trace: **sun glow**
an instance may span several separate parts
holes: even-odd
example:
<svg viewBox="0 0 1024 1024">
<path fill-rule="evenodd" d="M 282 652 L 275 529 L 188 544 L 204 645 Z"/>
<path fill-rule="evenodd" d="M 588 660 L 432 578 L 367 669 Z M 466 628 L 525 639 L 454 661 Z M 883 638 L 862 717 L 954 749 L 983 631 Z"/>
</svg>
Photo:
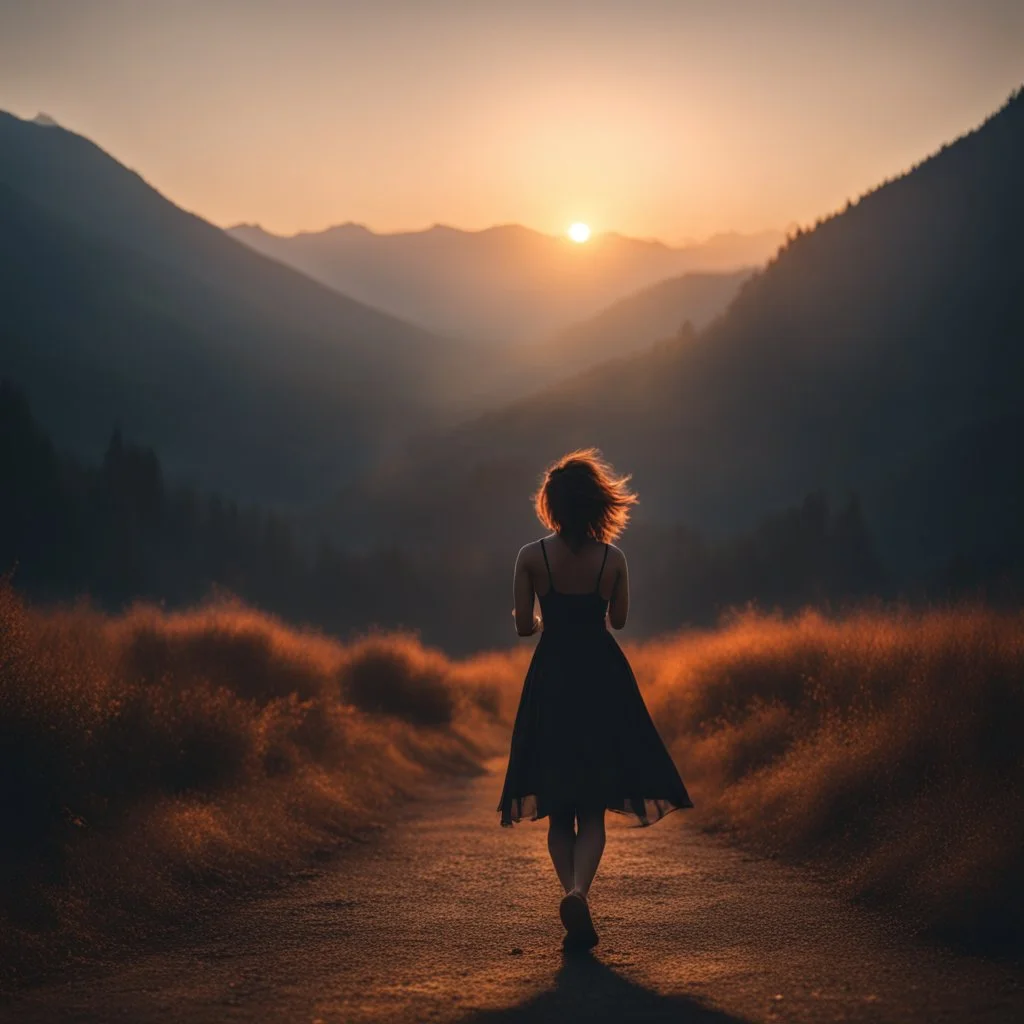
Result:
<svg viewBox="0 0 1024 1024">
<path fill-rule="evenodd" d="M 575 243 L 580 244 L 587 242 L 591 236 L 591 229 L 587 224 L 580 222 L 576 222 L 569 226 L 567 233 L 569 238 Z"/>
</svg>

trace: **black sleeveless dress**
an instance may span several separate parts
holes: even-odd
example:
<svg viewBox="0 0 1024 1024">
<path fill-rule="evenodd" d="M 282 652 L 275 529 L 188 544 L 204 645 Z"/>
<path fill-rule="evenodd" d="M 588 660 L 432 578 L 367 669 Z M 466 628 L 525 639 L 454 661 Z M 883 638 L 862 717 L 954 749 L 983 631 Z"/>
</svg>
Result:
<svg viewBox="0 0 1024 1024">
<path fill-rule="evenodd" d="M 561 593 L 555 590 L 544 542 L 540 541 L 549 578 L 549 590 L 540 600 L 544 627 L 527 673 L 512 735 L 510 756 L 499 808 L 503 827 L 526 817 L 536 821 L 554 809 L 601 808 L 635 816 L 641 825 L 649 825 L 675 809 L 693 807 L 686 789 L 650 717 L 628 661 L 604 622 L 608 605 L 599 592 L 608 545 L 593 593 Z"/>
</svg>

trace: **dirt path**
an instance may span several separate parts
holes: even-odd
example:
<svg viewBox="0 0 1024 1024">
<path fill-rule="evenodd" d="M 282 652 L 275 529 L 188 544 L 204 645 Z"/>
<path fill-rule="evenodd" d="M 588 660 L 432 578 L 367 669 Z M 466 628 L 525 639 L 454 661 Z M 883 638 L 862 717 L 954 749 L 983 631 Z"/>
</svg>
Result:
<svg viewBox="0 0 1024 1024">
<path fill-rule="evenodd" d="M 882 919 L 852 910 L 799 871 L 751 858 L 697 832 L 680 813 L 645 831 L 613 826 L 591 902 L 603 939 L 594 956 L 563 958 L 556 909 L 559 892 L 546 854 L 544 826 L 536 824 L 501 830 L 492 811 L 500 781 L 493 774 L 408 813 L 374 843 L 345 857 L 320 876 L 238 908 L 213 927 L 207 937 L 186 948 L 154 954 L 101 974 L 33 990 L 0 1011 L 0 1019 L 13 1022 L 285 1022 L 299 1024 L 378 1021 L 395 1022 L 673 1021 L 677 1024 L 726 1024 L 731 1021 L 1007 1022 L 1024 1020 L 1024 987 L 1014 971 L 930 951 L 898 936 Z"/>
</svg>

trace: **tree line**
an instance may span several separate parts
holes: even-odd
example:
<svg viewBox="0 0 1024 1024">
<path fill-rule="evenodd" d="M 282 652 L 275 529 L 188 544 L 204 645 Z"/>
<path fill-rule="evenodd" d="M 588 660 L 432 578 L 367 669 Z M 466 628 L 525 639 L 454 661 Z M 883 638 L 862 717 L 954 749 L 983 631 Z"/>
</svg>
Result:
<svg viewBox="0 0 1024 1024">
<path fill-rule="evenodd" d="M 58 451 L 33 415 L 26 397 L 14 384 L 0 382 L 0 572 L 12 573 L 16 586 L 35 599 L 58 602 L 83 596 L 114 610 L 141 598 L 181 607 L 223 591 L 283 617 L 344 637 L 373 627 L 418 629 L 426 640 L 458 652 L 506 643 L 512 637 L 509 614 L 512 552 L 498 551 L 461 563 L 456 551 L 443 558 L 392 545 L 356 554 L 323 539 L 302 538 L 286 516 L 166 480 L 157 453 L 131 442 L 115 427 L 101 462 L 91 466 Z M 855 495 L 834 511 L 823 493 L 813 493 L 794 507 L 765 518 L 754 531 L 714 542 L 683 526 L 635 525 L 626 539 L 636 590 L 638 634 L 712 623 L 728 608 L 752 603 L 783 610 L 859 599 L 885 591 L 887 582 Z"/>
</svg>

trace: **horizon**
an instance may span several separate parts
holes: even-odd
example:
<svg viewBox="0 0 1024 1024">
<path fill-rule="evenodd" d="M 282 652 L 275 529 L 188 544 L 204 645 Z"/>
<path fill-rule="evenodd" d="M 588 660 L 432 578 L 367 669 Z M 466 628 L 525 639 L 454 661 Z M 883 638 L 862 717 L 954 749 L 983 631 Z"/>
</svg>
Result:
<svg viewBox="0 0 1024 1024">
<path fill-rule="evenodd" d="M 150 3 L 143 11 L 121 3 L 43 1 L 26 8 L 0 0 L 6 28 L 0 43 L 0 107 L 28 120 L 41 111 L 102 147 L 179 205 L 222 227 L 253 223 L 284 237 L 354 222 L 377 234 L 416 233 L 437 224 L 472 233 L 511 223 L 557 238 L 574 222 L 588 223 L 595 236 L 610 232 L 678 247 L 719 234 L 754 234 L 808 223 L 917 162 L 994 112 L 1024 79 L 1024 56 L 1013 42 L 1024 34 L 1024 7 L 1008 2 L 844 6 L 828 2 L 809 15 L 796 4 L 764 6 L 742 1 L 707 12 L 683 4 L 530 5 L 513 13 L 485 3 L 468 12 L 451 2 L 424 9 L 401 3 L 330 6 L 300 0 L 283 16 L 271 3 Z"/>
<path fill-rule="evenodd" d="M 436 220 L 423 226 L 379 230 L 368 224 L 352 219 L 315 228 L 283 233 L 271 231 L 258 221 L 244 221 L 216 226 L 228 232 L 244 229 L 257 230 L 277 238 L 289 239 L 322 234 L 345 229 L 358 229 L 376 237 L 397 237 L 424 234 L 434 231 L 447 231 L 468 235 L 479 235 L 497 231 L 519 229 L 553 240 L 568 240 L 568 230 L 550 232 L 519 221 L 510 221 L 469 228 L 447 222 Z M 748 232 L 727 228 L 699 237 L 690 237 L 671 242 L 659 237 L 631 235 L 615 228 L 596 230 L 584 240 L 589 245 L 602 238 L 617 238 L 675 249 L 697 248 L 723 239 L 748 239 L 776 235 L 781 236 L 799 226 L 795 221 L 785 225 Z M 174 197 L 163 192 L 150 182 L 143 170 L 123 164 L 116 154 L 105 149 L 94 140 L 42 110 L 31 116 L 26 116 L 0 108 L 0 113 L 46 129 L 57 129 L 77 136 L 97 146 L 109 157 L 120 163 L 156 190 L 166 199 L 186 212 L 201 216 L 197 211 L 188 210 L 176 201 Z"/>
<path fill-rule="evenodd" d="M 516 221 L 497 223 L 475 228 L 468 228 L 438 220 L 421 227 L 399 228 L 391 230 L 379 230 L 365 223 L 350 220 L 315 229 L 307 229 L 281 234 L 269 230 L 258 222 L 241 222 L 224 226 L 224 230 L 254 229 L 284 239 L 324 234 L 333 231 L 355 228 L 377 237 L 397 237 L 424 234 L 434 231 L 446 231 L 467 235 L 479 235 L 498 231 L 519 229 L 553 240 L 568 240 L 568 231 L 550 232 Z M 704 236 L 681 239 L 677 242 L 669 242 L 659 237 L 631 235 L 615 229 L 596 230 L 586 239 L 584 246 L 602 238 L 617 238 L 651 244 L 656 244 L 675 249 L 701 246 L 720 239 L 735 238 L 751 238 L 763 235 L 782 234 L 798 226 L 793 222 L 777 228 L 770 227 L 757 232 L 744 232 L 727 229 Z"/>
<path fill-rule="evenodd" d="M 347 229 L 357 229 L 376 237 L 404 237 L 444 230 L 466 235 L 481 235 L 497 231 L 518 229 L 553 240 L 571 242 L 571 224 L 560 231 L 548 231 L 520 221 L 508 221 L 469 227 L 438 220 L 419 226 L 383 229 L 352 219 L 327 224 L 317 228 L 302 228 L 292 231 L 275 231 L 257 220 L 217 224 L 198 211 L 190 209 L 159 188 L 138 168 L 130 166 L 90 137 L 41 110 L 32 115 L 24 115 L 0 107 L 0 113 L 40 127 L 58 129 L 85 139 L 140 178 L 163 197 L 184 211 L 200 217 L 229 233 L 241 230 L 257 231 L 281 240 L 309 237 Z M 792 233 L 841 212 L 842 205 L 820 212 L 805 222 L 792 220 L 785 224 L 747 231 L 726 227 L 702 236 L 692 236 L 674 240 L 653 236 L 633 235 L 613 227 L 589 231 L 584 245 L 570 245 L 582 249 L 591 247 L 595 241 L 604 238 L 616 238 L 679 250 L 703 247 L 722 239 L 752 239 L 775 235 L 783 239 Z M 843 205 L 856 201 L 880 187 L 909 173 L 917 166 L 960 138 L 977 130 L 1024 89 L 1024 79 L 1012 88 L 999 104 L 974 123 L 965 126 L 927 152 L 919 155 L 906 166 L 866 184 L 857 192 L 848 196 Z"/>
</svg>

